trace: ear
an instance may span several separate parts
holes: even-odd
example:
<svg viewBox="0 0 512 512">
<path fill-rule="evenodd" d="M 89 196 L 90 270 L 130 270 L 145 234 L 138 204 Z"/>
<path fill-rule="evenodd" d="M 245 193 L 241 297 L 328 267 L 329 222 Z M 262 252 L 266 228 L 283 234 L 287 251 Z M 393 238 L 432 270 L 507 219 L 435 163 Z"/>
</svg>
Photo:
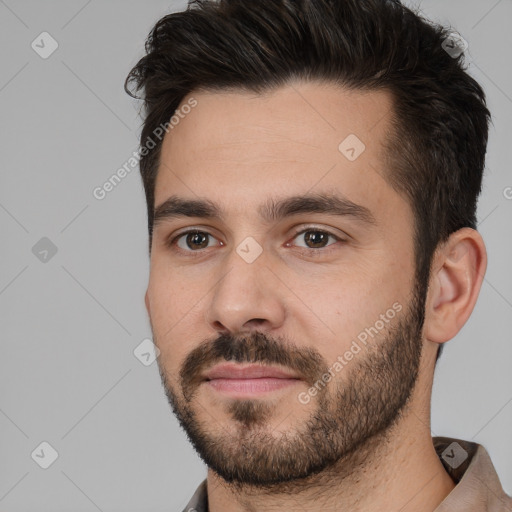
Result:
<svg viewBox="0 0 512 512">
<path fill-rule="evenodd" d="M 434 255 L 432 264 L 426 303 L 424 333 L 426 339 L 436 343 L 443 343 L 453 338 L 460 330 L 472 313 L 480 291 L 487 265 L 487 255 L 485 245 L 481 236 L 476 230 L 469 228 L 463 228 L 451 234 L 448 240 L 437 249 Z"/>
<path fill-rule="evenodd" d="M 150 315 L 150 308 L 149 301 L 148 290 L 147 288 L 145 295 L 145 303 L 146 309 L 148 313 L 149 317 Z"/>
</svg>

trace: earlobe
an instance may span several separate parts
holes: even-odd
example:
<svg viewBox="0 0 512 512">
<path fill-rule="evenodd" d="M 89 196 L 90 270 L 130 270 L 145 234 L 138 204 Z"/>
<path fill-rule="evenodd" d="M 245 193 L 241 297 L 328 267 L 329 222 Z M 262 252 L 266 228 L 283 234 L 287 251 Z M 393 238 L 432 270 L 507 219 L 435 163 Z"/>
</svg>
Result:
<svg viewBox="0 0 512 512">
<path fill-rule="evenodd" d="M 485 245 L 481 236 L 476 230 L 469 228 L 463 228 L 452 234 L 449 238 L 435 253 L 426 304 L 424 334 L 427 339 L 437 343 L 442 343 L 451 339 L 458 333 L 473 311 L 483 280 L 487 264 L 487 258 Z"/>
</svg>

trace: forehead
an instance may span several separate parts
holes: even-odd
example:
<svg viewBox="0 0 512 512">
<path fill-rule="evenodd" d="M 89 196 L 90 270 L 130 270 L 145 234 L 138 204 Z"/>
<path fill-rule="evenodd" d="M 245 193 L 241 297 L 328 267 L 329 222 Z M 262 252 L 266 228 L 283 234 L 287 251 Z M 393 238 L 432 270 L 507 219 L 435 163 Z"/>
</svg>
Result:
<svg viewBox="0 0 512 512">
<path fill-rule="evenodd" d="M 182 106 L 192 97 L 197 103 L 166 135 L 163 142 L 155 190 L 155 207 L 174 194 L 188 198 L 207 197 L 245 215 L 244 208 L 253 211 L 263 203 L 265 198 L 319 192 L 337 193 L 376 210 L 389 201 L 403 202 L 383 178 L 385 172 L 383 143 L 389 134 L 392 103 L 391 95 L 385 91 L 352 91 L 333 84 L 296 82 L 264 94 L 257 94 L 245 91 L 195 92 L 183 99 Z"/>
</svg>

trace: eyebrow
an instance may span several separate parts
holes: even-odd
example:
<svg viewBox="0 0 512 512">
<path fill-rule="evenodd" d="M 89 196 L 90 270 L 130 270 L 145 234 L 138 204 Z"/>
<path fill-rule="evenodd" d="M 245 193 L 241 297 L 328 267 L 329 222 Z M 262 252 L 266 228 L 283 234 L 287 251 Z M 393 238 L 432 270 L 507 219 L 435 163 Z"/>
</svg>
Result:
<svg viewBox="0 0 512 512">
<path fill-rule="evenodd" d="M 343 196 L 317 193 L 313 194 L 293 196 L 277 200 L 272 198 L 268 200 L 259 207 L 258 212 L 263 221 L 269 223 L 278 221 L 288 217 L 308 213 L 318 213 L 352 218 L 369 225 L 377 224 L 376 220 L 372 213 L 367 207 L 355 203 Z M 165 220 L 184 217 L 197 217 L 225 221 L 225 217 L 220 207 L 209 199 L 188 199 L 175 196 L 171 196 L 154 209 L 154 217 L 153 222 L 155 226 Z"/>
</svg>

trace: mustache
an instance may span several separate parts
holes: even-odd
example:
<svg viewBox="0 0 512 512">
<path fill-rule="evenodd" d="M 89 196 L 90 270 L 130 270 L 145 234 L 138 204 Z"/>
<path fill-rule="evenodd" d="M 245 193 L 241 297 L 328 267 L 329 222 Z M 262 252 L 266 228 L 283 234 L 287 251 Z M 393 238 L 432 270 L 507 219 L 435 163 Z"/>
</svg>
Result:
<svg viewBox="0 0 512 512">
<path fill-rule="evenodd" d="M 186 397 L 191 396 L 202 381 L 201 373 L 218 363 L 226 361 L 233 361 L 239 363 L 251 363 L 276 364 L 295 371 L 304 381 L 313 386 L 320 376 L 328 371 L 328 365 L 318 351 L 309 347 L 299 348 L 282 338 L 274 339 L 261 332 L 253 332 L 237 336 L 228 333 L 222 334 L 212 341 L 206 340 L 190 352 L 183 363 L 180 372 L 181 385 Z"/>
</svg>

